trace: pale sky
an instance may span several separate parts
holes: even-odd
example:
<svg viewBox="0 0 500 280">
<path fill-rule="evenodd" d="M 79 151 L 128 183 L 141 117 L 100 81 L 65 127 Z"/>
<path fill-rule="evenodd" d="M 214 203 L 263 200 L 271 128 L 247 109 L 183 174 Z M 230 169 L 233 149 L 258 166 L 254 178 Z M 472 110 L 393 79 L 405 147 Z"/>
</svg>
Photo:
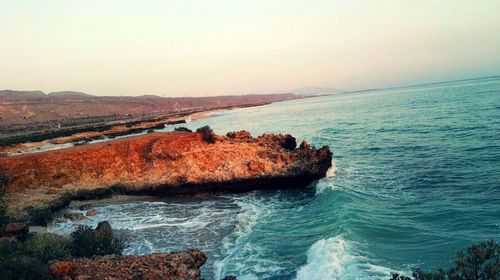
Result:
<svg viewBox="0 0 500 280">
<path fill-rule="evenodd" d="M 461 0 L 329 1 L 281 1 L 265 0 L 191 1 L 187 0 L 173 1 L 76 1 L 0 0 L 0 89 L 57 91 L 68 90 L 81 91 L 98 95 L 131 95 L 154 94 L 169 96 L 183 96 L 285 92 L 294 88 L 318 86 L 349 90 L 440 81 L 500 74 L 500 1 Z"/>
</svg>

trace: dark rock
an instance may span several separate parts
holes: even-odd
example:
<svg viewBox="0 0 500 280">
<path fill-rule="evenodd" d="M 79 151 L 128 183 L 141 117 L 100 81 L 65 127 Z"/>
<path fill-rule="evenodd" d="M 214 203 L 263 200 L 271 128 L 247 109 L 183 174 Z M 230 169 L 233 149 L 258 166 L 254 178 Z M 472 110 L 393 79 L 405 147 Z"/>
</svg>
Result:
<svg viewBox="0 0 500 280">
<path fill-rule="evenodd" d="M 110 238 L 108 239 L 113 239 L 113 231 L 111 226 L 108 221 L 103 221 L 98 224 L 95 230 L 96 232 L 96 236 L 101 237 Z"/>
<path fill-rule="evenodd" d="M 29 234 L 29 227 L 27 224 L 23 223 L 8 223 L 5 227 L 4 231 L 4 235 L 8 237 L 14 237 L 19 240 L 23 241 L 27 239 Z"/>
<path fill-rule="evenodd" d="M 287 150 L 291 151 L 295 149 L 297 145 L 296 143 L 296 139 L 292 136 L 288 134 L 287 135 L 286 134 L 282 143 L 282 147 Z"/>
<path fill-rule="evenodd" d="M 192 132 L 192 130 L 185 127 L 178 127 L 174 129 L 174 131 L 179 132 Z"/>
<path fill-rule="evenodd" d="M 303 150 L 307 150 L 311 148 L 309 144 L 304 140 L 304 142 L 303 140 L 299 147 L 299 149 Z"/>
<path fill-rule="evenodd" d="M 237 280 L 237 277 L 232 275 L 228 275 L 230 276 L 226 276 L 220 280 Z"/>
</svg>

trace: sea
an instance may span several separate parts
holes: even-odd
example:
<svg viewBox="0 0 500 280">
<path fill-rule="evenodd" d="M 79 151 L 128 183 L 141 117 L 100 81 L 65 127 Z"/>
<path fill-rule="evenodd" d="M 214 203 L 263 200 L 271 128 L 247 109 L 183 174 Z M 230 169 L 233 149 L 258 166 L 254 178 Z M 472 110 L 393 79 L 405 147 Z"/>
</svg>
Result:
<svg viewBox="0 0 500 280">
<path fill-rule="evenodd" d="M 328 175 L 305 188 L 259 190 L 236 194 L 221 194 L 193 197 L 155 198 L 143 197 L 97 202 L 96 207 L 102 214 L 83 221 L 56 223 L 49 228 L 50 232 L 68 234 L 79 224 L 96 226 L 99 221 L 108 220 L 117 233 L 125 238 L 128 245 L 124 254 L 141 254 L 199 248 L 206 252 L 209 261 L 201 268 L 204 279 L 220 279 L 227 275 L 234 275 L 241 279 L 389 279 L 391 272 L 410 274 L 413 266 L 428 270 L 451 267 L 457 251 L 477 242 L 493 239 L 500 241 L 500 76 L 477 79 L 339 94 L 275 103 L 263 106 L 216 112 L 208 118 L 181 125 L 193 129 L 209 124 L 219 135 L 231 131 L 246 130 L 257 136 L 264 133 L 293 134 L 299 144 L 303 139 L 317 148 L 328 144 L 334 156 Z M 167 126 L 164 131 L 173 130 L 174 126 Z"/>
</svg>

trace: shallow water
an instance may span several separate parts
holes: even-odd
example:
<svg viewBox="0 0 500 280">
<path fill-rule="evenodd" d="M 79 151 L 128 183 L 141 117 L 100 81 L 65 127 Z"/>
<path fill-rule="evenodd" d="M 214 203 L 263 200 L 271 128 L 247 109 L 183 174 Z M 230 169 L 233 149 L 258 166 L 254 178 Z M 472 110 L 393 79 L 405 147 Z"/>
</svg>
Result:
<svg viewBox="0 0 500 280">
<path fill-rule="evenodd" d="M 208 124 L 218 133 L 244 129 L 255 135 L 263 133 L 292 133 L 299 141 L 305 139 L 315 146 L 329 145 L 334 154 L 335 176 L 322 179 L 304 190 L 273 190 L 195 198 L 147 199 L 109 203 L 97 206 L 103 214 L 80 223 L 95 225 L 101 220 L 109 220 L 115 229 L 127 236 L 130 245 L 126 254 L 143 254 L 196 247 L 206 251 L 210 259 L 202 270 L 206 279 L 218 279 L 225 275 L 238 275 L 238 279 L 386 279 L 391 271 L 407 272 L 414 266 L 430 269 L 450 265 L 456 251 L 472 243 L 490 238 L 500 239 L 500 77 L 475 80 L 354 93 L 277 103 L 264 106 L 217 113 L 211 118 L 184 124 L 192 129 Z M 49 228 L 52 232 L 69 233 L 75 224 L 68 222 Z"/>
</svg>

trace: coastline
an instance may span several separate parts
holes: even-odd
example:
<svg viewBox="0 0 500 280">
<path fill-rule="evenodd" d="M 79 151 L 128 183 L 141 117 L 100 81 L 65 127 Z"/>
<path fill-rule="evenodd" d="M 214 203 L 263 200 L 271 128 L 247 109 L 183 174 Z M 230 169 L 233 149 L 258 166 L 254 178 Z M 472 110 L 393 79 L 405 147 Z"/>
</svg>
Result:
<svg viewBox="0 0 500 280">
<path fill-rule="evenodd" d="M 116 194 L 150 195 L 163 196 L 217 192 L 242 192 L 254 189 L 280 187 L 302 187 L 324 176 L 331 165 L 332 155 L 327 146 L 320 149 L 311 148 L 305 141 L 298 147 L 293 136 L 266 134 L 253 139 L 248 132 L 242 131 L 222 136 L 209 132 L 160 132 L 58 150 L 0 158 L 0 167 L 4 184 L 4 197 L 7 213 L 13 221 L 31 221 L 33 225 L 45 224 L 51 217 L 52 213 L 67 206 L 71 200 L 85 200 L 106 197 Z"/>
<path fill-rule="evenodd" d="M 195 112 L 185 115 L 169 115 L 153 120 L 148 119 L 133 121 L 134 124 L 126 123 L 107 125 L 103 125 L 104 129 L 101 127 L 94 127 L 89 131 L 85 131 L 72 133 L 66 136 L 58 136 L 44 140 L 35 142 L 29 141 L 10 145 L 0 146 L 0 155 L 11 156 L 34 153 L 51 150 L 55 150 L 51 146 L 57 145 L 72 144 L 67 147 L 83 145 L 96 140 L 110 140 L 120 136 L 130 136 L 150 130 L 163 128 L 167 125 L 186 123 L 186 119 L 195 120 L 199 120 L 209 117 L 211 113 L 222 111 L 229 109 L 216 109 L 204 111 Z M 67 148 L 63 146 L 60 148 Z"/>
<path fill-rule="evenodd" d="M 225 111 L 251 107 L 257 107 L 291 100 L 282 100 L 280 101 L 269 102 L 254 104 L 246 104 L 235 106 L 224 106 L 217 108 L 202 110 L 195 110 L 184 113 L 166 114 L 161 114 L 154 116 L 150 116 L 143 118 L 110 122 L 104 122 L 100 124 L 73 128 L 53 131 L 31 131 L 25 135 L 17 136 L 13 135 L 11 140 L 7 140 L 10 136 L 6 133 L 0 141 L 0 157 L 7 157 L 62 149 L 96 142 L 113 140 L 114 138 L 124 136 L 128 137 L 139 135 L 143 133 L 151 132 L 156 129 L 161 129 L 168 125 L 172 125 L 195 121 L 211 117 L 212 114 Z M 318 97 L 316 96 L 304 96 L 299 99 Z M 32 139 L 42 139 L 38 141 Z"/>
</svg>

